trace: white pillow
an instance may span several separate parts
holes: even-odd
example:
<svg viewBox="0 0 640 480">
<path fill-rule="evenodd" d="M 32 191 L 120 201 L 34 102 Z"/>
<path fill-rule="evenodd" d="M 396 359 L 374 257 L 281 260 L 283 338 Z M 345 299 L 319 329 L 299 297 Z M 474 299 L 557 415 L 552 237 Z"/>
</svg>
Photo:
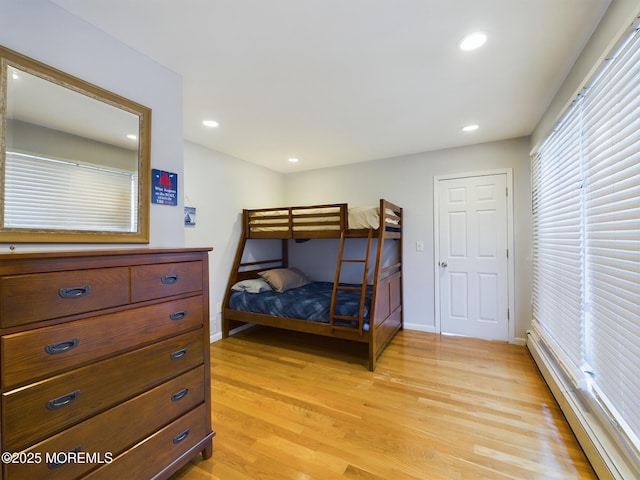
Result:
<svg viewBox="0 0 640 480">
<path fill-rule="evenodd" d="M 259 293 L 272 290 L 271 286 L 267 282 L 261 278 L 256 279 L 249 279 L 238 282 L 232 286 L 232 291 L 240 291 L 250 293 Z"/>
</svg>

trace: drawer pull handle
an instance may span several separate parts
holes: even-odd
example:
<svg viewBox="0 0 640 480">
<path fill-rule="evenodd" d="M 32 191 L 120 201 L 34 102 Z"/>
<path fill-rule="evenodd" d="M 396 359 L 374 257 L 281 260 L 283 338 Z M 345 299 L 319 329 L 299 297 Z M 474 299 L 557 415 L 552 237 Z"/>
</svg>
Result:
<svg viewBox="0 0 640 480">
<path fill-rule="evenodd" d="M 53 457 L 55 458 L 64 459 L 64 461 L 55 461 L 48 463 L 47 464 L 48 468 L 51 469 L 55 469 L 64 465 L 68 463 L 68 459 L 67 455 L 66 455 L 58 453 Z M 78 446 L 74 448 L 68 452 L 66 453 L 77 453 L 81 451 L 81 445 L 78 445 Z"/>
<path fill-rule="evenodd" d="M 183 348 L 183 349 L 173 352 L 170 356 L 172 360 L 176 360 L 181 358 L 185 356 L 187 354 L 188 350 L 188 348 Z"/>
<path fill-rule="evenodd" d="M 187 310 L 183 310 L 183 311 L 174 312 L 169 315 L 170 319 L 176 321 L 176 320 L 180 320 L 184 318 L 188 315 L 188 311 Z"/>
<path fill-rule="evenodd" d="M 57 354 L 66 352 L 78 346 L 80 339 L 78 338 L 73 338 L 73 339 L 46 345 L 44 349 L 47 354 Z"/>
<path fill-rule="evenodd" d="M 176 402 L 184 398 L 189 392 L 189 388 L 184 388 L 171 396 L 171 401 Z"/>
<path fill-rule="evenodd" d="M 173 443 L 176 444 L 180 443 L 182 441 L 187 438 L 187 437 L 190 433 L 190 428 L 188 428 L 175 437 L 173 439 Z"/>
<path fill-rule="evenodd" d="M 70 393 L 48 401 L 46 405 L 47 409 L 51 410 L 55 410 L 63 407 L 70 404 L 78 398 L 80 394 L 80 389 Z"/>
<path fill-rule="evenodd" d="M 59 296 L 65 299 L 74 299 L 79 298 L 85 296 L 89 294 L 91 290 L 91 285 L 86 285 L 84 286 L 73 287 L 67 288 L 61 288 L 59 291 Z"/>
<path fill-rule="evenodd" d="M 171 275 L 162 276 L 160 281 L 164 284 L 169 285 L 176 283 L 179 279 L 180 278 L 178 274 L 175 274 Z"/>
</svg>

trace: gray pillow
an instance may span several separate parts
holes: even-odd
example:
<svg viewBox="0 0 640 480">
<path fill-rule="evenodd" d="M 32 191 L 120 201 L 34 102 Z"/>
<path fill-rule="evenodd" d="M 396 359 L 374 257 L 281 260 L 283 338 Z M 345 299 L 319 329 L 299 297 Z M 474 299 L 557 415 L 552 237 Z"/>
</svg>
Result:
<svg viewBox="0 0 640 480">
<path fill-rule="evenodd" d="M 300 287 L 313 282 L 305 276 L 306 275 L 296 268 L 278 268 L 257 273 L 258 275 L 265 279 L 274 290 L 278 292 L 283 292 L 290 289 Z"/>
</svg>

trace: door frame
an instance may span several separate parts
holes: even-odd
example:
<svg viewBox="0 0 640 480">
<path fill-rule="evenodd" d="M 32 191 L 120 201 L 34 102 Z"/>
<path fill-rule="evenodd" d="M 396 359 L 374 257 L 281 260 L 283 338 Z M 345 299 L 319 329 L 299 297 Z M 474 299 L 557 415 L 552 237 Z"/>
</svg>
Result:
<svg viewBox="0 0 640 480">
<path fill-rule="evenodd" d="M 516 317 L 515 302 L 515 259 L 514 236 L 514 209 L 513 168 L 502 169 L 433 176 L 433 193 L 434 223 L 433 227 L 434 237 L 433 266 L 435 298 L 434 297 L 435 329 L 436 333 L 442 333 L 440 313 L 440 307 L 439 258 L 438 253 L 440 249 L 439 240 L 439 181 L 488 176 L 500 174 L 506 175 L 507 195 L 507 246 L 509 254 L 507 260 L 508 314 L 507 318 L 508 326 L 508 342 L 512 344 L 516 343 L 515 332 Z"/>
</svg>

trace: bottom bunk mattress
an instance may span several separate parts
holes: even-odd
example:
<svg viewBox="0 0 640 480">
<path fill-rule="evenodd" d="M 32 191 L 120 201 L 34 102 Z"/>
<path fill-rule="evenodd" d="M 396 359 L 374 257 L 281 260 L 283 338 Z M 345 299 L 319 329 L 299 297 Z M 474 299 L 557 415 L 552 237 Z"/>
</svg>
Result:
<svg viewBox="0 0 640 480">
<path fill-rule="evenodd" d="M 281 292 L 272 290 L 259 293 L 252 293 L 236 291 L 232 292 L 229 302 L 229 308 L 236 310 L 288 318 L 300 319 L 322 323 L 329 323 L 333 283 L 329 282 L 313 282 L 306 285 Z M 356 290 L 338 290 L 335 311 L 335 315 L 358 317 L 360 305 L 360 289 Z M 369 284 L 366 290 L 363 330 L 368 332 L 371 300 L 373 289 Z M 357 321 L 341 320 L 336 320 L 334 324 L 345 326 L 357 326 Z M 360 285 L 346 284 L 340 284 L 346 286 L 360 287 Z"/>
</svg>

